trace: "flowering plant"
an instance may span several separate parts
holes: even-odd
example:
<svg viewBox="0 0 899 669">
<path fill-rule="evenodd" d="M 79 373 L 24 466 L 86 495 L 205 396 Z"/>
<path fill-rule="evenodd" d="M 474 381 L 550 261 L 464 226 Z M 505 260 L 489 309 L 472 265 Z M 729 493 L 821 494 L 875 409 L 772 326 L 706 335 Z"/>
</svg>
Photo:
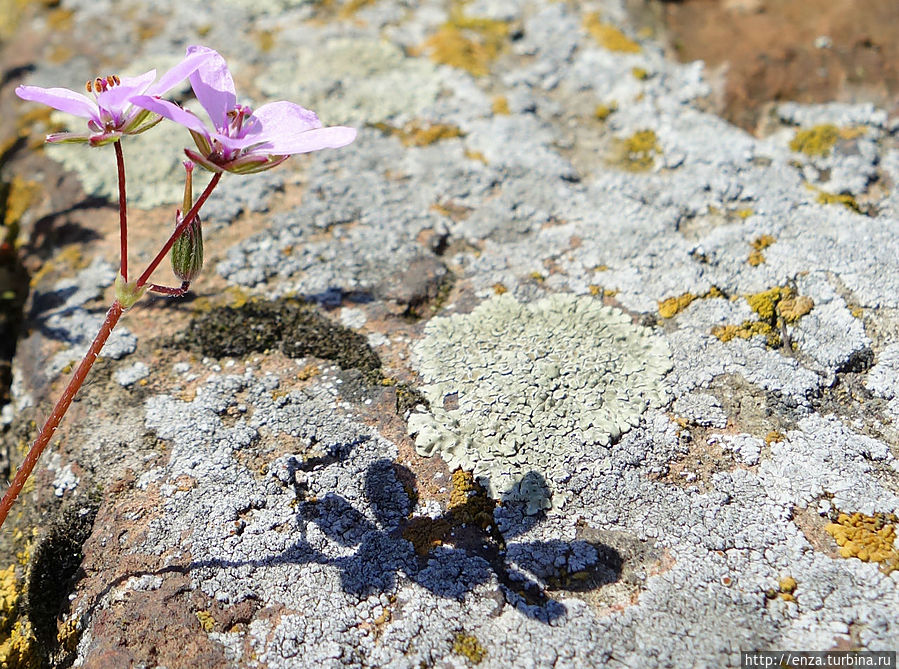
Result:
<svg viewBox="0 0 899 669">
<path fill-rule="evenodd" d="M 94 147 L 113 143 L 117 160 L 120 225 L 120 270 L 115 282 L 115 298 L 99 331 L 37 437 L 0 504 L 0 526 L 4 522 L 11 507 L 120 317 L 149 291 L 176 297 L 185 294 L 203 266 L 203 243 L 200 210 L 225 173 L 246 174 L 273 168 L 295 154 L 345 146 L 355 140 L 356 130 L 346 127 L 323 127 L 315 113 L 291 102 L 281 101 L 263 105 L 255 111 L 238 103 L 232 76 L 222 55 L 204 46 L 190 46 L 184 59 L 157 80 L 155 69 L 135 77 L 104 76 L 87 82 L 86 89 L 93 97 L 65 88 L 17 87 L 16 94 L 24 100 L 39 102 L 87 120 L 87 133 L 64 132 L 48 135 L 46 142 L 85 142 Z M 183 208 L 176 210 L 174 229 L 155 257 L 135 281 L 128 281 L 127 222 L 125 172 L 121 138 L 148 130 L 166 118 L 189 129 L 198 150 L 184 149 L 187 156 Z M 185 79 L 189 78 L 192 89 L 212 121 L 212 130 L 194 114 L 161 97 Z M 173 272 L 182 284 L 172 287 L 148 283 L 151 275 L 170 251 Z M 197 200 L 193 202 L 192 177 L 195 162 L 215 174 Z"/>
</svg>

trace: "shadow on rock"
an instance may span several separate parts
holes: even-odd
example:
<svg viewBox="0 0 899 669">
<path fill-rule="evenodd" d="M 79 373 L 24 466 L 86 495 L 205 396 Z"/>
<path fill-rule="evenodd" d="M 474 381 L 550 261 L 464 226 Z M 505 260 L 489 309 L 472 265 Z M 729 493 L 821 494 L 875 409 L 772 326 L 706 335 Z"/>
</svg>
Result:
<svg viewBox="0 0 899 669">
<path fill-rule="evenodd" d="M 498 506 L 467 472 L 457 471 L 453 474 L 453 488 L 448 509 L 438 517 L 412 516 L 408 513 L 415 492 L 407 487 L 414 476 L 409 470 L 387 459 L 374 461 L 367 469 L 365 483 L 366 510 L 358 509 L 340 495 L 328 494 L 320 498 L 311 498 L 300 503 L 295 521 L 303 537 L 280 555 L 253 560 L 235 561 L 217 559 L 192 561 L 187 567 L 171 567 L 161 571 L 187 571 L 195 569 L 313 563 L 329 565 L 339 569 L 343 591 L 361 597 L 394 589 L 400 579 L 407 578 L 438 596 L 460 600 L 473 589 L 497 577 L 507 601 L 529 617 L 548 623 L 566 614 L 565 605 L 546 594 L 548 590 L 594 589 L 618 580 L 623 560 L 615 549 L 596 542 L 579 540 L 517 541 L 508 543 L 494 521 L 493 510 Z M 313 524 L 330 540 L 344 549 L 355 548 L 353 554 L 333 557 L 312 546 L 306 538 L 308 525 Z M 405 495 L 395 495 L 397 482 L 405 482 Z M 528 516 L 532 528 L 542 517 Z M 512 529 L 506 533 L 510 537 L 517 533 Z M 519 504 L 503 501 L 502 506 Z M 571 586 L 559 587 L 563 580 Z"/>
</svg>

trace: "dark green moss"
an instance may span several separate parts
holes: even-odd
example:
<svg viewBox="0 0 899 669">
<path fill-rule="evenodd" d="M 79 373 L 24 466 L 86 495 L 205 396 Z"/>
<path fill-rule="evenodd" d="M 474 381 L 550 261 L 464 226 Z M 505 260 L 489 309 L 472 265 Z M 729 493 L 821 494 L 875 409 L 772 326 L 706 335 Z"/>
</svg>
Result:
<svg viewBox="0 0 899 669">
<path fill-rule="evenodd" d="M 227 307 L 215 308 L 193 320 L 188 330 L 176 338 L 175 344 L 210 357 L 240 357 L 252 352 L 279 350 L 289 357 L 296 358 L 311 356 L 332 361 L 344 369 L 359 369 L 370 383 L 381 379 L 381 361 L 362 335 L 330 320 L 308 305 L 300 303 L 251 301 L 237 308 Z"/>
<path fill-rule="evenodd" d="M 57 621 L 67 613 L 69 608 L 69 596 L 78 578 L 83 557 L 82 546 L 90 535 L 100 502 L 100 493 L 96 490 L 92 495 L 73 499 L 60 509 L 36 544 L 28 567 L 25 612 L 32 625 L 40 653 L 49 666 L 67 665 L 74 657 L 67 657 L 70 653 L 61 647 L 57 639 Z"/>
</svg>

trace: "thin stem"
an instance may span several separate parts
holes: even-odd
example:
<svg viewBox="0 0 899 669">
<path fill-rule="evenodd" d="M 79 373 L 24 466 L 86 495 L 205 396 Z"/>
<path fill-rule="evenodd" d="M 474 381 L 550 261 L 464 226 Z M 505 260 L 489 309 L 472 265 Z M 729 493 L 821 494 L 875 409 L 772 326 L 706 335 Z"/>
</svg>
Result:
<svg viewBox="0 0 899 669">
<path fill-rule="evenodd" d="M 13 481 L 0 502 L 0 527 L 5 520 L 11 507 L 31 473 L 41 454 L 49 442 L 61 420 L 74 398 L 124 310 L 117 300 L 112 304 L 98 333 L 55 406 L 19 469 Z"/>
<path fill-rule="evenodd" d="M 120 141 L 116 140 L 114 145 L 117 162 L 118 174 L 119 205 L 120 219 L 120 272 L 123 278 L 127 282 L 128 277 L 127 270 L 127 255 L 128 251 L 127 234 L 127 220 L 126 199 L 125 176 L 125 170 L 123 154 Z"/>
<path fill-rule="evenodd" d="M 180 297 L 184 295 L 188 292 L 190 285 L 190 281 L 184 281 L 180 287 L 171 287 L 154 284 L 149 284 L 149 291 L 173 297 Z"/>
<path fill-rule="evenodd" d="M 191 209 L 184 217 L 181 222 L 174 230 L 170 237 L 157 255 L 137 280 L 136 285 L 138 287 L 145 285 L 152 274 L 168 253 L 175 241 L 186 229 L 197 215 L 200 209 L 215 188 L 223 174 L 219 172 L 214 174 L 210 182 Z"/>
</svg>

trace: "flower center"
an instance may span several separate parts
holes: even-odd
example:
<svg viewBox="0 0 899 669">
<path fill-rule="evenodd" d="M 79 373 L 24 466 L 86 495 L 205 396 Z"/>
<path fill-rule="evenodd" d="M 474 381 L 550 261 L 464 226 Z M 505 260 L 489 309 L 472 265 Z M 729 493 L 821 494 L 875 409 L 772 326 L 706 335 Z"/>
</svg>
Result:
<svg viewBox="0 0 899 669">
<path fill-rule="evenodd" d="M 237 105 L 236 107 L 228 111 L 227 114 L 229 120 L 226 134 L 230 137 L 235 138 L 243 136 L 243 129 L 244 121 L 252 116 L 252 108 L 242 105 Z M 248 123 L 248 129 L 253 123 Z"/>
<path fill-rule="evenodd" d="M 86 91 L 90 93 L 99 94 L 121 83 L 120 78 L 116 75 L 109 75 L 104 78 L 100 77 L 86 82 Z"/>
<path fill-rule="evenodd" d="M 121 81 L 118 75 L 108 75 L 105 77 L 97 77 L 96 79 L 87 81 L 85 87 L 88 93 L 92 93 L 98 102 L 100 121 L 102 121 L 102 127 L 91 121 L 89 124 L 95 132 L 109 131 L 114 130 L 117 125 L 121 122 L 120 113 L 112 111 L 99 104 L 99 95 L 121 84 Z"/>
</svg>

